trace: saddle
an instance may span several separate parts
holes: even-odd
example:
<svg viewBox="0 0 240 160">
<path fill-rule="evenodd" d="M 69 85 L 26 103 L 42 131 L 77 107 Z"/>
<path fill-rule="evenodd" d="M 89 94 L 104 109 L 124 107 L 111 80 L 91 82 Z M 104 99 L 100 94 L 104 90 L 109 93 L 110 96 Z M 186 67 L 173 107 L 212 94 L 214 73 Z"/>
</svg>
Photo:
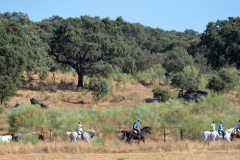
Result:
<svg viewBox="0 0 240 160">
<path fill-rule="evenodd" d="M 79 131 L 77 131 L 78 135 L 82 135 L 83 134 Z"/>
<path fill-rule="evenodd" d="M 133 130 L 134 133 L 139 133 L 135 130 Z"/>
<path fill-rule="evenodd" d="M 222 135 L 222 131 L 218 130 L 219 135 Z"/>
</svg>

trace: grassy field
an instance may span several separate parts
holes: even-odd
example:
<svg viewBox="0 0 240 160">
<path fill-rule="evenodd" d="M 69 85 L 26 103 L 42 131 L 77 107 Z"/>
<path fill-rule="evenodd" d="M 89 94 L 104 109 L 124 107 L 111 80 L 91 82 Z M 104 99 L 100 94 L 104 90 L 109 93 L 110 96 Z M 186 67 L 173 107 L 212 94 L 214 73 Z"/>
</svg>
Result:
<svg viewBox="0 0 240 160">
<path fill-rule="evenodd" d="M 112 141 L 106 141 L 105 146 L 101 146 L 85 145 L 81 142 L 78 142 L 70 144 L 66 142 L 49 143 L 47 142 L 40 143 L 36 145 L 28 144 L 0 144 L 0 158 L 3 159 L 74 159 L 116 159 L 120 160 L 125 159 L 177 159 L 181 160 L 188 159 L 210 159 L 213 157 L 219 159 L 239 159 L 240 153 L 239 151 L 240 147 L 240 143 L 236 141 L 231 144 L 225 143 L 220 144 L 216 143 L 207 145 L 200 144 L 199 142 L 186 141 L 176 142 L 169 142 L 165 143 L 152 141 L 148 141 L 145 145 L 143 144 L 138 145 L 134 143 L 130 145 L 123 142 L 117 145 Z"/>
</svg>

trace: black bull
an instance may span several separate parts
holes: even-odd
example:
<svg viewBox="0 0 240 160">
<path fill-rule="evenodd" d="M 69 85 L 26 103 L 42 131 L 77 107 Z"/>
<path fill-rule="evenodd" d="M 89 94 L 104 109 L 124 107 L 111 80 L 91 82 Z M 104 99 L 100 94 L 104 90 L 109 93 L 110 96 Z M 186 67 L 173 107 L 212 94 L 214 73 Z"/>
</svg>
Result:
<svg viewBox="0 0 240 160">
<path fill-rule="evenodd" d="M 150 135 L 151 133 L 151 129 L 152 131 L 151 127 L 145 127 L 141 129 L 141 132 L 138 136 L 137 138 L 137 134 L 134 133 L 133 135 L 133 131 L 120 131 L 123 133 L 122 138 L 123 141 L 126 135 L 127 139 L 126 142 L 130 142 L 132 140 L 130 139 L 138 140 L 138 144 L 139 143 L 141 139 L 145 144 L 145 136 L 147 131 Z"/>
</svg>

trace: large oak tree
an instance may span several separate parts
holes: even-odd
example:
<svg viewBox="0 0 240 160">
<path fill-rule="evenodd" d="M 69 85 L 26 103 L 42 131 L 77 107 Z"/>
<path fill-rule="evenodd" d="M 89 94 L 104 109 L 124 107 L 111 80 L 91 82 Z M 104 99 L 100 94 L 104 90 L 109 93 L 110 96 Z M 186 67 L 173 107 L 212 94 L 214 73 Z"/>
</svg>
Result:
<svg viewBox="0 0 240 160">
<path fill-rule="evenodd" d="M 133 57 L 137 55 L 142 55 L 142 51 L 136 42 L 135 38 L 139 36 L 140 30 L 137 25 L 122 21 L 124 20 L 120 17 L 115 20 L 117 21 L 111 20 L 108 18 L 101 19 L 98 17 L 93 18 L 88 16 L 82 16 L 79 18 L 69 18 L 60 22 L 59 28 L 54 32 L 55 36 L 51 43 L 51 55 L 53 55 L 58 63 L 69 65 L 74 69 L 75 69 L 78 75 L 78 87 L 83 87 L 83 76 L 89 74 L 89 69 L 100 63 L 98 62 L 106 63 L 110 63 L 121 64 L 121 57 L 127 57 L 125 56 Z"/>
</svg>

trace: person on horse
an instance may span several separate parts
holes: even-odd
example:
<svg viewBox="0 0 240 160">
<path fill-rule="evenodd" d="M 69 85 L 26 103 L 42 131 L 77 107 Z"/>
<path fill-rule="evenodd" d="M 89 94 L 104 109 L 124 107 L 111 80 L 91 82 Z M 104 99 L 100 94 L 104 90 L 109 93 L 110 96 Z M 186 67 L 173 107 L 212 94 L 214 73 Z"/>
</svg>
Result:
<svg viewBox="0 0 240 160">
<path fill-rule="evenodd" d="M 223 123 L 221 121 L 218 127 L 218 131 L 221 131 L 222 132 L 222 136 L 224 140 L 225 133 L 226 134 L 224 130 L 223 131 L 224 127 L 222 125 Z"/>
<path fill-rule="evenodd" d="M 137 128 L 139 133 L 137 134 L 140 134 L 140 126 L 139 122 L 140 124 L 140 119 L 138 119 L 136 123 L 137 124 L 136 128 Z"/>
<path fill-rule="evenodd" d="M 238 133 L 240 130 L 240 119 L 238 125 L 237 129 Z"/>
<path fill-rule="evenodd" d="M 83 140 L 84 140 L 83 135 L 84 137 L 84 133 L 82 129 L 82 125 L 81 122 L 79 122 L 78 127 L 78 131 L 82 133 L 82 137 L 81 135 L 82 139 Z"/>
<path fill-rule="evenodd" d="M 215 131 L 215 121 L 213 121 L 213 122 L 210 126 L 210 130 L 211 132 Z"/>
</svg>

